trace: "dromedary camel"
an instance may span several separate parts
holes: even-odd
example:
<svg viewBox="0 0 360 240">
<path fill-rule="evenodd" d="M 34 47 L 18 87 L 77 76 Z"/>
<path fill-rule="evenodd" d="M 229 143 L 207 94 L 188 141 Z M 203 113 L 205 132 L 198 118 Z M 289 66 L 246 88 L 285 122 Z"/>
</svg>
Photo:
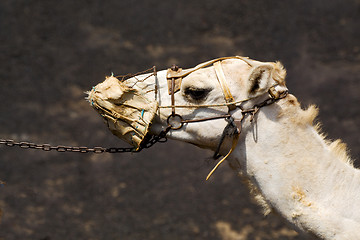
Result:
<svg viewBox="0 0 360 240">
<path fill-rule="evenodd" d="M 266 214 L 272 211 L 278 212 L 299 231 L 306 232 L 321 239 L 360 239 L 360 171 L 354 168 L 346 152 L 345 144 L 338 140 L 333 142 L 327 141 L 319 131 L 319 126 L 312 123 L 317 115 L 317 110 L 313 105 L 303 111 L 295 96 L 287 93 L 285 82 L 286 71 L 280 63 L 261 62 L 238 56 L 217 59 L 201 64 L 193 68 L 184 70 L 175 66 L 168 70 L 143 74 L 120 80 L 114 77 L 109 77 L 102 83 L 93 88 L 89 95 L 89 99 L 94 107 L 101 113 L 113 133 L 132 144 L 138 150 L 150 142 L 155 142 L 165 135 L 170 138 L 191 143 L 214 151 L 216 156 L 225 156 L 231 167 L 242 177 L 246 179 L 258 203 L 263 207 Z"/>
</svg>

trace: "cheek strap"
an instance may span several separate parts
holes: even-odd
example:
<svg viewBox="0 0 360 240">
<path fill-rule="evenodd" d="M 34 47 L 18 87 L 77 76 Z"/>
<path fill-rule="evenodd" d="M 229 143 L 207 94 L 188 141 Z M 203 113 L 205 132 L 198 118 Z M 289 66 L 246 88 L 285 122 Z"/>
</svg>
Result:
<svg viewBox="0 0 360 240">
<path fill-rule="evenodd" d="M 224 95 L 224 97 L 226 101 L 226 103 L 231 103 L 236 101 L 234 99 L 227 84 L 225 75 L 222 68 L 221 61 L 218 61 L 213 64 L 216 74 L 217 78 L 219 82 Z M 230 104 L 229 106 L 228 104 L 229 111 L 237 109 L 235 104 Z"/>
</svg>

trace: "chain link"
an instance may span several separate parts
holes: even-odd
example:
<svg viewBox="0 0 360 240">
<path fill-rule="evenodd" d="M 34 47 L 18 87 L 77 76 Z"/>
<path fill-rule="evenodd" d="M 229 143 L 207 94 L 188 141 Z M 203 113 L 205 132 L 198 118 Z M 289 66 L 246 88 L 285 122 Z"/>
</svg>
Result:
<svg viewBox="0 0 360 240">
<path fill-rule="evenodd" d="M 152 135 L 151 138 L 146 141 L 141 145 L 139 150 L 137 151 L 140 151 L 145 148 L 149 148 L 153 146 L 154 144 L 158 142 L 163 143 L 167 142 L 167 138 L 166 135 L 169 131 L 171 128 L 171 126 L 168 126 L 166 129 L 161 131 L 159 135 Z"/>
</svg>

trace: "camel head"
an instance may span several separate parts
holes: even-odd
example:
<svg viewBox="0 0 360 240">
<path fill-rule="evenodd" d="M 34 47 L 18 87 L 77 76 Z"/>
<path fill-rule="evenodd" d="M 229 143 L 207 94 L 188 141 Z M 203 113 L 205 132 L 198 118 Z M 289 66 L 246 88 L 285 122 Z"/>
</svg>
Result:
<svg viewBox="0 0 360 240">
<path fill-rule="evenodd" d="M 126 78 L 107 77 L 105 81 L 97 85 L 89 93 L 89 100 L 93 106 L 103 117 L 108 126 L 113 133 L 139 149 L 141 144 L 150 136 L 166 132 L 166 137 L 191 143 L 201 147 L 216 150 L 221 139 L 226 135 L 232 135 L 236 130 L 225 133 L 225 129 L 229 127 L 230 115 L 235 127 L 240 128 L 244 108 L 248 109 L 269 98 L 269 94 L 274 97 L 282 92 L 286 91 L 284 79 L 286 73 L 280 63 L 266 62 L 261 62 L 242 57 L 228 57 L 216 59 L 200 64 L 193 68 L 184 69 L 174 66 L 170 69 L 156 72 L 154 68 L 148 73 L 144 73 Z"/>
<path fill-rule="evenodd" d="M 316 112 L 314 106 L 302 111 L 295 97 L 287 94 L 284 78 L 286 73 L 280 63 L 260 62 L 241 57 L 218 58 L 198 65 L 193 68 L 183 69 L 175 66 L 167 70 L 157 72 L 155 68 L 137 75 L 118 78 L 111 76 L 91 90 L 88 98 L 91 104 L 101 115 L 112 132 L 139 150 L 152 144 L 165 136 L 177 140 L 188 142 L 215 151 L 214 157 L 223 156 L 208 175 L 207 180 L 217 167 L 236 149 L 229 161 L 230 166 L 242 176 L 248 177 L 247 182 L 257 201 L 267 213 L 274 209 L 300 230 L 308 231 L 324 239 L 359 239 L 359 213 L 354 214 L 354 208 L 349 205 L 344 205 L 343 196 L 351 203 L 359 199 L 359 178 L 359 171 L 351 166 L 342 145 L 337 141 L 331 144 L 322 137 L 312 125 Z M 277 101 L 285 97 L 285 101 Z"/>
</svg>

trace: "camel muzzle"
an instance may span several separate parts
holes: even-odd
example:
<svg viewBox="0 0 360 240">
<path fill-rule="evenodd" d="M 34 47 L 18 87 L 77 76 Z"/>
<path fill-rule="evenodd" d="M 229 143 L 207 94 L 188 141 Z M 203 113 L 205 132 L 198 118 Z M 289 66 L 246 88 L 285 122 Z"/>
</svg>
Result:
<svg viewBox="0 0 360 240">
<path fill-rule="evenodd" d="M 112 76 L 105 79 L 105 81 L 95 86 L 89 93 L 88 99 L 93 107 L 103 118 L 108 127 L 112 133 L 121 139 L 134 146 L 134 150 L 136 151 L 140 150 L 140 146 L 144 141 L 158 108 L 158 102 L 146 97 L 136 89 L 129 87 L 122 81 L 117 78 Z"/>
</svg>

